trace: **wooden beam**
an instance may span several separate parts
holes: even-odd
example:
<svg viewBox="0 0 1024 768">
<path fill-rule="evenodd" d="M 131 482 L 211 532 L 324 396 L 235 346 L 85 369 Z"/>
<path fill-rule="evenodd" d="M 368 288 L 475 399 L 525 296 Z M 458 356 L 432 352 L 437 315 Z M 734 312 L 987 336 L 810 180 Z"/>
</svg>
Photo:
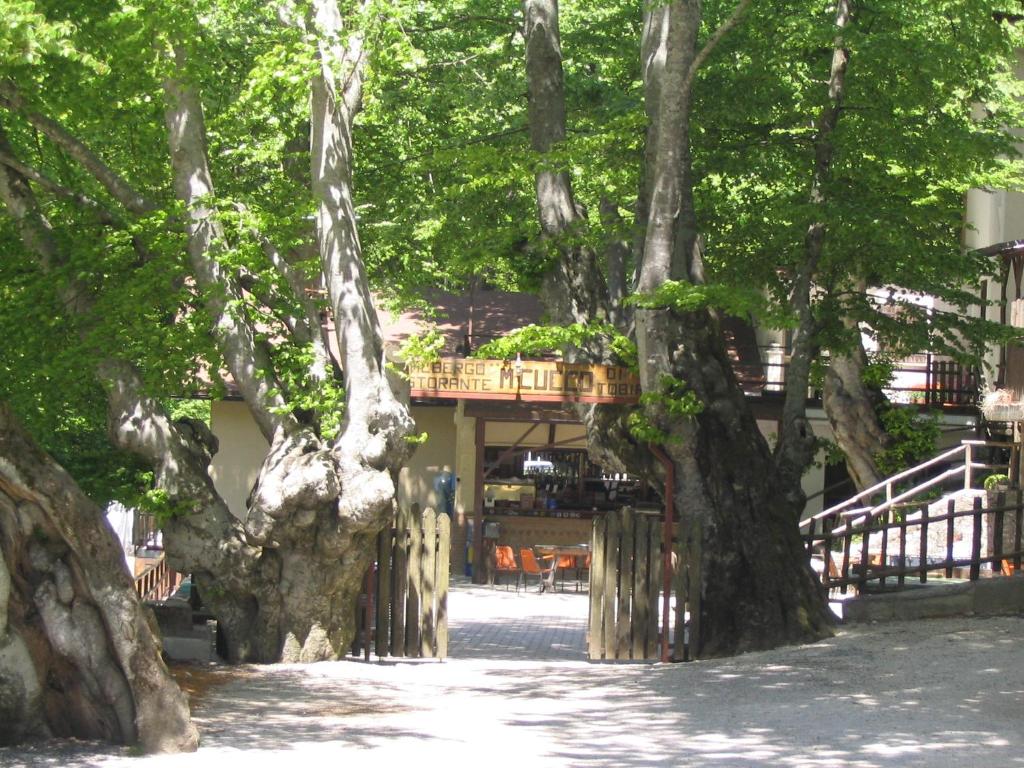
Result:
<svg viewBox="0 0 1024 768">
<path fill-rule="evenodd" d="M 484 583 L 483 530 L 483 496 L 484 474 L 484 455 L 486 419 L 477 417 L 475 427 L 475 479 L 473 495 L 473 518 L 474 522 L 473 541 L 472 577 L 473 583 L 480 584 Z"/>
</svg>

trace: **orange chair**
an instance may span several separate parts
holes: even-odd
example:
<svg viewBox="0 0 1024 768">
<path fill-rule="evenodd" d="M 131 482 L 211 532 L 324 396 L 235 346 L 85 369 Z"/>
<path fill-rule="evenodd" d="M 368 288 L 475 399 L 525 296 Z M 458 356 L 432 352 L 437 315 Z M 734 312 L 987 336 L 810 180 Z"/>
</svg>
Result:
<svg viewBox="0 0 1024 768">
<path fill-rule="evenodd" d="M 586 578 L 589 584 L 589 576 L 591 565 L 591 554 L 588 553 L 584 556 L 576 556 L 576 577 L 577 581 L 576 588 L 578 592 L 581 588 L 584 580 L 584 574 L 586 574 Z"/>
<path fill-rule="evenodd" d="M 518 593 L 521 575 L 521 570 L 517 564 L 511 546 L 499 545 L 495 547 L 495 576 L 496 578 L 502 574 L 510 575 L 515 574 L 516 580 L 516 590 Z M 508 580 L 505 584 L 507 592 L 508 584 Z"/>
<path fill-rule="evenodd" d="M 556 573 L 556 577 L 560 576 L 561 582 L 561 588 L 564 592 L 565 573 L 566 569 L 571 569 L 575 572 L 577 568 L 576 561 L 576 557 L 572 555 L 559 555 L 555 563 Z"/>
<path fill-rule="evenodd" d="M 550 565 L 545 568 L 541 566 L 532 550 L 528 548 L 521 548 L 520 551 L 524 589 L 528 586 L 528 577 L 533 576 L 538 577 L 539 592 L 544 592 L 547 583 L 547 580 L 555 565 Z"/>
</svg>

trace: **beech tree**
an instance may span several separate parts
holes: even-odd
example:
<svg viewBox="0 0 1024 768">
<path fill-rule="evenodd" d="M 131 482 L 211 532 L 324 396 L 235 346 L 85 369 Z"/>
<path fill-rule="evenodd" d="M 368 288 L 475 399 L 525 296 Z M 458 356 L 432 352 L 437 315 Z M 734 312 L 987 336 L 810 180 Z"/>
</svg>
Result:
<svg viewBox="0 0 1024 768">
<path fill-rule="evenodd" d="M 343 8 L 332 0 L 305 4 L 213 3 L 67 4 L 41 11 L 26 3 L 7 4 L 0 100 L 4 109 L 0 153 L 0 198 L 22 242 L 17 266 L 49 280 L 86 353 L 85 361 L 107 393 L 110 434 L 118 446 L 151 464 L 163 511 L 164 542 L 172 567 L 190 573 L 222 625 L 232 661 L 316 660 L 341 656 L 351 640 L 354 596 L 373 551 L 367 544 L 393 514 L 395 473 L 409 452 L 413 422 L 391 388 L 361 252 L 352 192 L 352 123 L 360 107 L 363 76 L 373 57 L 366 35 L 385 45 L 389 13 L 369 2 Z M 233 517 L 207 472 L 215 441 L 200 421 L 173 422 L 159 399 L 199 375 L 208 375 L 215 389 L 222 376 L 241 394 L 271 447 L 243 518 Z M 322 289 L 334 320 L 339 370 L 329 360 L 318 306 L 308 289 Z M 273 115 L 262 111 L 275 98 L 287 106 Z M 207 103 L 215 104 L 211 131 Z"/>
<path fill-rule="evenodd" d="M 531 162 L 519 172 L 520 183 L 532 176 L 538 234 L 523 230 L 521 252 L 531 263 L 556 325 L 490 346 L 486 355 L 562 346 L 565 355 L 602 361 L 616 353 L 604 331 L 610 322 L 635 343 L 644 394 L 639 414 L 604 408 L 580 409 L 589 430 L 591 452 L 608 466 L 651 469 L 646 443 L 658 444 L 671 461 L 684 541 L 681 553 L 693 615 L 690 635 L 700 655 L 725 654 L 824 636 L 832 625 L 796 532 L 804 498 L 799 481 L 820 447 L 807 420 L 805 392 L 826 367 L 826 410 L 860 484 L 870 484 L 885 433 L 868 429 L 877 417 L 865 385 L 860 335 L 869 332 L 894 356 L 928 349 L 975 360 L 993 326 L 971 318 L 975 284 L 994 266 L 960 248 L 964 193 L 972 186 L 1013 187 L 1019 174 L 1007 126 L 1020 124 L 1011 64 L 1016 31 L 1000 16 L 998 4 L 968 2 L 909 8 L 899 3 L 663 3 L 642 14 L 627 5 L 527 0 L 503 33 L 518 41 L 514 24 L 521 23 Z M 761 434 L 728 359 L 719 321 L 725 314 L 791 332 L 793 342 L 781 428 L 772 447 Z M 959 311 L 931 314 L 913 302 L 915 294 L 937 295 Z M 468 1 L 442 16 L 452 26 L 481 10 Z M 508 200 L 521 207 L 525 191 L 497 173 Z M 884 289 L 898 320 L 878 306 L 869 289 Z M 622 40 L 629 41 L 640 66 L 623 64 Z M 491 122 L 493 142 L 508 143 L 509 130 Z M 438 170 L 432 180 L 453 177 L 450 193 L 458 195 L 458 174 Z M 893 65 L 908 58 L 920 64 L 891 77 Z M 501 270 L 484 263 L 480 272 L 502 281 Z M 486 50 L 483 24 L 473 55 Z"/>
<path fill-rule="evenodd" d="M 141 747 L 146 752 L 195 751 L 199 735 L 189 719 L 188 703 L 163 664 L 159 637 L 153 632 L 151 615 L 142 604 L 120 560 L 120 546 L 101 513 L 64 470 L 43 454 L 12 416 L 6 404 L 0 403 L 0 647 L 0 744 L 15 743 L 27 737 L 58 736 L 100 738 Z"/>
<path fill-rule="evenodd" d="M 149 3 L 7 3 L 2 45 L 0 195 L 7 212 L 2 294 L 41 322 L 4 322 L 21 352 L 0 356 L 0 366 L 23 367 L 57 337 L 75 351 L 52 364 L 96 372 L 109 403 L 114 441 L 152 466 L 173 564 L 192 573 L 226 629 L 232 659 L 327 658 L 347 645 L 350 598 L 393 502 L 395 471 L 408 453 L 412 424 L 390 389 L 367 286 L 372 279 L 393 298 L 416 301 L 423 286 L 465 287 L 474 281 L 544 293 L 556 326 L 547 337 L 574 358 L 636 363 L 645 389 L 641 409 L 584 408 L 594 456 L 610 467 L 674 473 L 689 593 L 701 607 L 690 630 L 701 655 L 722 654 L 819 637 L 831 626 L 797 535 L 801 476 L 818 447 L 807 421 L 803 394 L 829 360 L 851 362 L 830 372 L 837 438 L 872 471 L 877 445 L 854 446 L 849 394 L 860 383 L 859 334 L 873 333 L 891 354 L 928 349 L 969 356 L 990 329 L 966 320 L 971 284 L 991 265 L 959 248 L 964 192 L 972 186 L 1011 187 L 1017 176 L 1005 127 L 1020 124 L 1010 67 L 1016 32 L 987 0 L 916 4 L 895 2 L 676 2 L 646 6 L 603 0 L 462 1 L 438 4 L 163 0 Z M 204 376 L 216 395 L 226 379 L 244 397 L 271 447 L 244 519 L 233 519 L 207 477 L 211 439 L 200 424 L 170 420 L 162 403 Z M 782 427 L 773 446 L 761 435 L 726 354 L 719 320 L 726 315 L 791 332 L 794 341 Z M 939 296 L 964 313 L 928 314 L 911 301 L 914 292 Z M 317 314 L 326 306 L 334 316 L 340 360 L 331 360 Z M 900 319 L 883 313 L 868 291 L 884 288 Z M 652 442 L 670 463 L 651 459 Z"/>
</svg>

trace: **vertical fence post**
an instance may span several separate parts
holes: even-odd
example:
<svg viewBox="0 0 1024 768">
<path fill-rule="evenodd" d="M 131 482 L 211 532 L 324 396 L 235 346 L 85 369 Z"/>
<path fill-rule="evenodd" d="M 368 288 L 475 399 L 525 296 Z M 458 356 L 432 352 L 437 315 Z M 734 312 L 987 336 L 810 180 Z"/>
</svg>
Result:
<svg viewBox="0 0 1024 768">
<path fill-rule="evenodd" d="M 437 604 L 436 615 L 437 629 L 436 634 L 437 658 L 442 659 L 447 658 L 448 648 L 448 615 L 447 611 L 450 562 L 451 536 L 451 519 L 449 515 L 441 513 L 438 517 L 438 533 L 436 571 L 436 577 L 438 585 L 436 598 Z"/>
<path fill-rule="evenodd" d="M 618 580 L 619 584 L 616 616 L 615 659 L 629 659 L 631 650 L 630 635 L 631 626 L 632 593 L 634 566 L 635 527 L 636 516 L 632 508 L 626 507 L 621 510 L 622 519 L 619 569 Z"/>
<path fill-rule="evenodd" d="M 603 617 L 605 572 L 605 543 L 607 539 L 607 519 L 616 513 L 611 511 L 604 515 L 593 519 L 591 543 L 591 556 L 589 630 L 588 635 L 590 661 L 603 659 L 604 642 L 603 637 Z"/>
<path fill-rule="evenodd" d="M 617 593 L 621 535 L 621 513 L 617 511 L 607 515 L 607 531 L 604 552 L 604 579 L 602 613 L 603 625 L 602 630 L 604 643 L 603 652 L 603 659 L 615 659 L 616 641 L 616 618 L 615 614 Z"/>
<path fill-rule="evenodd" d="M 1024 523 L 1024 494 L 1021 490 L 1017 490 L 1016 495 L 1014 514 L 1015 525 L 1014 538 L 1014 568 L 1016 573 L 1020 573 L 1022 557 L 1022 523 Z"/>
<path fill-rule="evenodd" d="M 964 489 L 967 490 L 971 489 L 973 478 L 973 448 L 972 444 L 968 443 L 965 446 L 965 472 Z"/>
<path fill-rule="evenodd" d="M 926 583 L 927 579 L 928 549 L 928 528 L 930 520 L 930 515 L 929 506 L 926 502 L 921 505 L 921 519 L 919 549 L 919 579 L 921 583 Z"/>
<path fill-rule="evenodd" d="M 378 564 L 377 583 L 377 597 L 376 630 L 374 644 L 378 659 L 390 654 L 391 645 L 392 589 L 392 565 L 394 553 L 395 530 L 393 524 L 384 529 L 378 536 L 377 560 Z"/>
<path fill-rule="evenodd" d="M 907 555 L 906 549 L 907 547 L 907 514 L 904 514 L 900 522 L 899 545 L 899 569 L 897 583 L 902 587 L 905 582 L 907 567 L 906 559 Z"/>
<path fill-rule="evenodd" d="M 953 499 L 949 499 L 947 506 L 947 514 L 948 516 L 946 530 L 946 567 L 945 574 L 946 578 L 952 578 L 953 574 L 953 548 L 955 533 L 955 503 Z"/>
<path fill-rule="evenodd" d="M 1005 524 L 1006 498 L 1004 492 L 997 493 L 995 514 L 990 516 L 993 529 L 992 534 L 992 549 L 991 553 L 992 561 L 992 570 L 997 573 L 1002 569 L 1004 529 Z"/>
<path fill-rule="evenodd" d="M 980 573 L 980 560 L 982 529 L 982 503 L 980 497 L 975 497 L 973 507 L 973 529 L 970 572 L 970 580 L 974 581 L 978 580 Z"/>
<path fill-rule="evenodd" d="M 860 564 L 861 568 L 860 576 L 858 580 L 858 590 L 862 592 L 867 583 L 870 560 L 870 524 L 871 522 L 870 513 L 866 513 L 863 518 L 862 531 L 861 562 Z"/>
</svg>

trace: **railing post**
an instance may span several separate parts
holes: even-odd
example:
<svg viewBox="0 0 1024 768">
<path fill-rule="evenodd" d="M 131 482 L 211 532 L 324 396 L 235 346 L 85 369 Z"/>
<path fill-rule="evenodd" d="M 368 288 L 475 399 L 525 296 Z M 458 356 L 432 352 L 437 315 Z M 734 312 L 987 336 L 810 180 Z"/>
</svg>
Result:
<svg viewBox="0 0 1024 768">
<path fill-rule="evenodd" d="M 975 497 L 973 505 L 973 528 L 970 573 L 970 580 L 975 581 L 979 579 L 980 575 L 980 560 L 982 525 L 982 503 L 980 497 Z"/>
<path fill-rule="evenodd" d="M 964 489 L 968 490 L 972 488 L 973 474 L 973 447 L 971 443 L 965 443 L 965 480 Z"/>
<path fill-rule="evenodd" d="M 998 574 L 1002 569 L 1004 530 L 1005 522 L 1006 502 L 1006 498 L 1005 494 L 1001 492 L 997 494 L 995 514 L 990 516 L 990 523 L 992 531 L 992 549 L 990 553 L 992 560 L 992 570 Z"/>
</svg>

